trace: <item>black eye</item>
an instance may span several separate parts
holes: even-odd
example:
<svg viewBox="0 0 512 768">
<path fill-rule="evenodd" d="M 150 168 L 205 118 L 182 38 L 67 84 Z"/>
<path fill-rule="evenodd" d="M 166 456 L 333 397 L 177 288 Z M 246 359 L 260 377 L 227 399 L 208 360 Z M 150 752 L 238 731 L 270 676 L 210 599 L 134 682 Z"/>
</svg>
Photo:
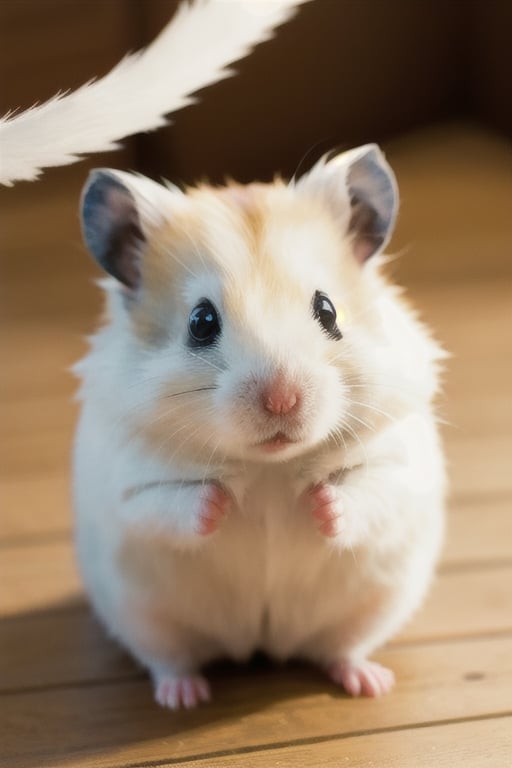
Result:
<svg viewBox="0 0 512 768">
<path fill-rule="evenodd" d="M 323 328 L 333 339 L 338 340 L 343 337 L 336 323 L 337 316 L 334 306 L 326 294 L 316 290 L 313 299 L 313 314 Z"/>
<path fill-rule="evenodd" d="M 188 324 L 189 336 L 189 340 L 192 346 L 206 346 L 212 344 L 220 333 L 220 321 L 216 310 L 212 303 L 207 299 L 203 299 L 190 313 Z"/>
</svg>

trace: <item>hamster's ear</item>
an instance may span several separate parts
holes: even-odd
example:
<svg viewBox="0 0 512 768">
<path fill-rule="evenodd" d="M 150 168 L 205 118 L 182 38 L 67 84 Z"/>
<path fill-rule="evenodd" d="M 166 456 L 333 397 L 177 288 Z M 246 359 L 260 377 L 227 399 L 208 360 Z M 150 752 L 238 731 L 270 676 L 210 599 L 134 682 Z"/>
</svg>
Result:
<svg viewBox="0 0 512 768">
<path fill-rule="evenodd" d="M 353 248 L 355 256 L 361 263 L 385 248 L 392 234 L 398 208 L 398 189 L 394 174 L 378 146 L 374 144 L 368 144 L 340 154 L 330 159 L 322 159 L 309 174 L 299 181 L 297 185 L 323 195 L 329 203 L 337 218 L 342 220 L 345 231 L 353 237 Z"/>
<path fill-rule="evenodd" d="M 102 268 L 130 289 L 135 290 L 139 287 L 141 279 L 141 265 L 148 237 L 153 229 L 164 220 L 164 211 L 169 208 L 171 192 L 164 187 L 144 177 L 109 169 L 98 169 L 92 171 L 82 193 L 81 206 L 81 221 L 84 240 L 90 252 Z"/>
</svg>

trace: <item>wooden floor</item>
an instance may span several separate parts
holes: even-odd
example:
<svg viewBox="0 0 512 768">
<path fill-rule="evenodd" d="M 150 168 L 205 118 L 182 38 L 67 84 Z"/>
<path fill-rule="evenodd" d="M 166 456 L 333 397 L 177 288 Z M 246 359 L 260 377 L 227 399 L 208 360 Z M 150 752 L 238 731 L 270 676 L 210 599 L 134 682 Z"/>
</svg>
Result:
<svg viewBox="0 0 512 768">
<path fill-rule="evenodd" d="M 376 656 L 396 671 L 397 689 L 384 700 L 350 700 L 314 669 L 296 664 L 282 670 L 262 660 L 246 668 L 223 666 L 212 671 L 214 702 L 194 712 L 172 713 L 154 705 L 147 677 L 99 629 L 87 606 L 74 565 L 68 487 L 69 448 L 77 407 L 70 401 L 75 384 L 65 369 L 86 349 L 81 335 L 91 329 L 99 298 L 89 280 L 92 271 L 77 241 L 61 243 L 45 229 L 37 260 L 13 240 L 8 244 L 14 254 L 3 271 L 4 292 L 1 337 L 2 428 L 0 550 L 0 764 L 5 768 L 51 768 L 73 766 L 112 768 L 171 766 L 259 768 L 310 766 L 371 768 L 505 768 L 512 764 L 512 295 L 510 278 L 491 270 L 476 274 L 413 280 L 410 293 L 453 354 L 441 407 L 452 481 L 447 542 L 435 584 L 426 605 L 404 632 Z M 75 200 L 62 200 L 60 209 L 67 215 Z M 33 210 L 32 228 L 46 215 Z M 11 221 L 24 221 L 14 205 Z"/>
</svg>

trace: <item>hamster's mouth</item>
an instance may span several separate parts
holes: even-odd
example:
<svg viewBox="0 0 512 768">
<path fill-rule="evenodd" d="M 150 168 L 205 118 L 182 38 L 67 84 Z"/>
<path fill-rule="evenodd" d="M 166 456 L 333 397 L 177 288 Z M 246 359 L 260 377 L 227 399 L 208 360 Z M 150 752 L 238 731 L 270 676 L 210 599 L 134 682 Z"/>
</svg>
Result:
<svg viewBox="0 0 512 768">
<path fill-rule="evenodd" d="M 297 442 L 297 441 L 291 439 L 285 434 L 281 432 L 278 432 L 270 438 L 256 444 L 257 447 L 268 453 L 278 452 Z"/>
</svg>

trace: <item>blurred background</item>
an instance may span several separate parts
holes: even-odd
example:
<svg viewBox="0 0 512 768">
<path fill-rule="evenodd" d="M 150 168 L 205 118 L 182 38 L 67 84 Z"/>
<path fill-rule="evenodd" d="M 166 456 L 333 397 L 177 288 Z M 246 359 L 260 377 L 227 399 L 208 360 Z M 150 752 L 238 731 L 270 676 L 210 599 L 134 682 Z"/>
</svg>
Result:
<svg viewBox="0 0 512 768">
<path fill-rule="evenodd" d="M 397 170 L 402 189 L 403 215 L 393 247 L 415 246 L 399 270 L 431 275 L 433 252 L 426 256 L 422 243 L 446 229 L 465 231 L 465 247 L 440 262 L 437 268 L 455 275 L 461 269 L 479 272 L 482 267 L 508 268 L 509 260 L 500 248 L 472 248 L 473 230 L 485 226 L 497 236 L 502 214 L 510 215 L 505 193 L 510 170 L 509 141 L 512 136 L 511 77 L 512 3 L 500 0 L 320 0 L 304 5 L 296 19 L 281 29 L 277 38 L 237 65 L 239 75 L 201 92 L 199 103 L 178 113 L 168 128 L 124 141 L 124 150 L 68 169 L 49 170 L 38 185 L 19 184 L 15 190 L 1 191 L 1 207 L 23 208 L 35 196 L 38 206 L 60 196 L 67 206 L 55 219 L 20 228 L 8 220 L 2 222 L 7 249 L 22 244 L 23 230 L 62 244 L 77 236 L 76 201 L 88 167 L 103 164 L 140 170 L 150 175 L 190 183 L 205 178 L 217 183 L 229 176 L 241 181 L 270 180 L 277 172 L 288 176 L 308 168 L 326 151 L 373 141 L 383 142 Z M 176 0 L 1 0 L 0 5 L 0 113 L 26 107 L 106 73 L 125 53 L 145 46 L 165 24 L 178 4 Z M 161 75 L 179 79 L 179 71 Z"/>
<path fill-rule="evenodd" d="M 46 170 L 40 181 L 0 190 L 0 227 L 3 327 L 9 347 L 27 322 L 40 326 L 52 317 L 54 338 L 42 338 L 32 376 L 52 382 L 71 361 L 60 357 L 68 351 L 81 353 L 80 336 L 90 331 L 99 310 L 100 298 L 90 278 L 98 273 L 82 246 L 77 213 L 80 190 L 90 167 L 104 165 L 132 169 L 179 183 L 208 179 L 217 184 L 229 176 L 241 181 L 270 180 L 277 172 L 288 176 L 307 169 L 326 151 L 373 141 L 381 142 L 397 174 L 401 193 L 401 213 L 390 251 L 399 255 L 390 268 L 398 281 L 409 286 L 420 303 L 431 285 L 428 319 L 454 352 L 450 328 L 443 328 L 444 295 L 451 285 L 493 279 L 509 281 L 512 268 L 512 115 L 511 102 L 512 60 L 512 3 L 505 0 L 316 0 L 303 6 L 295 19 L 280 29 L 278 36 L 237 65 L 238 75 L 202 92 L 198 103 L 176 114 L 170 127 L 126 140 L 121 151 L 88 159 L 70 167 Z M 26 107 L 106 73 L 126 53 L 146 45 L 162 28 L 177 6 L 176 0 L 0 0 L 0 113 Z M 17 434 L 26 415 L 8 409 L 7 417 Z M 497 328 L 486 340 L 486 350 L 493 349 L 502 335 Z M 66 395 L 73 390 L 70 377 L 58 379 Z M 58 464 L 67 462 L 68 445 L 63 441 Z M 474 321 L 476 308 L 469 306 L 463 322 Z M 60 415 L 71 429 L 71 410 Z M 76 333 L 74 346 L 61 345 Z M 161 76 L 179 78 L 179 71 Z"/>
<path fill-rule="evenodd" d="M 6 623 L 4 669 L 13 691 L 30 683 L 110 678 L 117 662 L 89 621 L 73 564 L 69 492 L 69 456 L 77 411 L 72 399 L 76 384 L 66 369 L 86 351 L 84 336 L 96 326 L 102 300 L 92 280 L 100 274 L 82 246 L 78 221 L 78 200 L 89 167 L 106 166 L 136 170 L 182 184 L 207 179 L 219 183 L 227 176 L 246 181 L 305 171 L 326 151 L 373 141 L 381 143 L 398 177 L 402 203 L 397 229 L 389 250 L 397 256 L 389 268 L 452 355 L 440 404 L 450 469 L 449 535 L 438 582 L 427 608 L 400 640 L 418 643 L 447 638 L 448 657 L 458 658 L 454 638 L 511 637 L 512 619 L 512 263 L 512 1 L 503 0 L 313 0 L 269 42 L 235 67 L 240 74 L 204 91 L 198 103 L 176 114 L 168 128 L 124 141 L 121 151 L 45 172 L 39 181 L 0 190 L 1 300 L 1 403 L 0 617 L 16 617 L 17 625 Z M 106 73 L 124 54 L 146 45 L 166 23 L 177 4 L 174 0 L 0 0 L 0 113 L 26 107 Z M 39 665 L 26 639 L 37 636 L 46 660 Z M 487 712 L 499 712 L 494 687 L 486 700 Z M 438 717 L 450 718 L 464 697 Z M 17 749 L 15 723 L 8 736 Z M 162 73 L 162 77 L 179 78 L 180 72 Z M 43 698 L 39 718 L 47 716 Z"/>
<path fill-rule="evenodd" d="M 26 243 L 68 248 L 79 240 L 76 213 L 78 196 L 88 167 L 105 164 L 189 183 L 205 178 L 217 183 L 229 176 L 241 181 L 270 180 L 276 172 L 288 175 L 307 169 L 326 151 L 372 141 L 383 142 L 396 169 L 402 192 L 403 212 L 392 249 L 412 248 L 397 268 L 406 281 L 413 273 L 429 279 L 433 269 L 458 277 L 490 268 L 508 271 L 510 259 L 498 237 L 509 219 L 510 140 L 512 136 L 511 77 L 512 4 L 506 0 L 315 0 L 303 7 L 295 20 L 281 29 L 277 38 L 237 65 L 238 75 L 202 92 L 199 103 L 178 113 L 168 128 L 124 141 L 124 150 L 68 168 L 47 171 L 38 185 L 20 184 L 13 190 L 0 190 L 2 241 L 7 255 Z M 0 113 L 31 105 L 106 73 L 125 53 L 143 47 L 160 31 L 178 4 L 176 0 L 0 0 Z M 447 233 L 459 233 L 449 258 L 436 259 L 437 239 Z M 179 71 L 161 75 L 179 79 Z M 485 247 L 478 239 L 485 229 Z"/>
</svg>

